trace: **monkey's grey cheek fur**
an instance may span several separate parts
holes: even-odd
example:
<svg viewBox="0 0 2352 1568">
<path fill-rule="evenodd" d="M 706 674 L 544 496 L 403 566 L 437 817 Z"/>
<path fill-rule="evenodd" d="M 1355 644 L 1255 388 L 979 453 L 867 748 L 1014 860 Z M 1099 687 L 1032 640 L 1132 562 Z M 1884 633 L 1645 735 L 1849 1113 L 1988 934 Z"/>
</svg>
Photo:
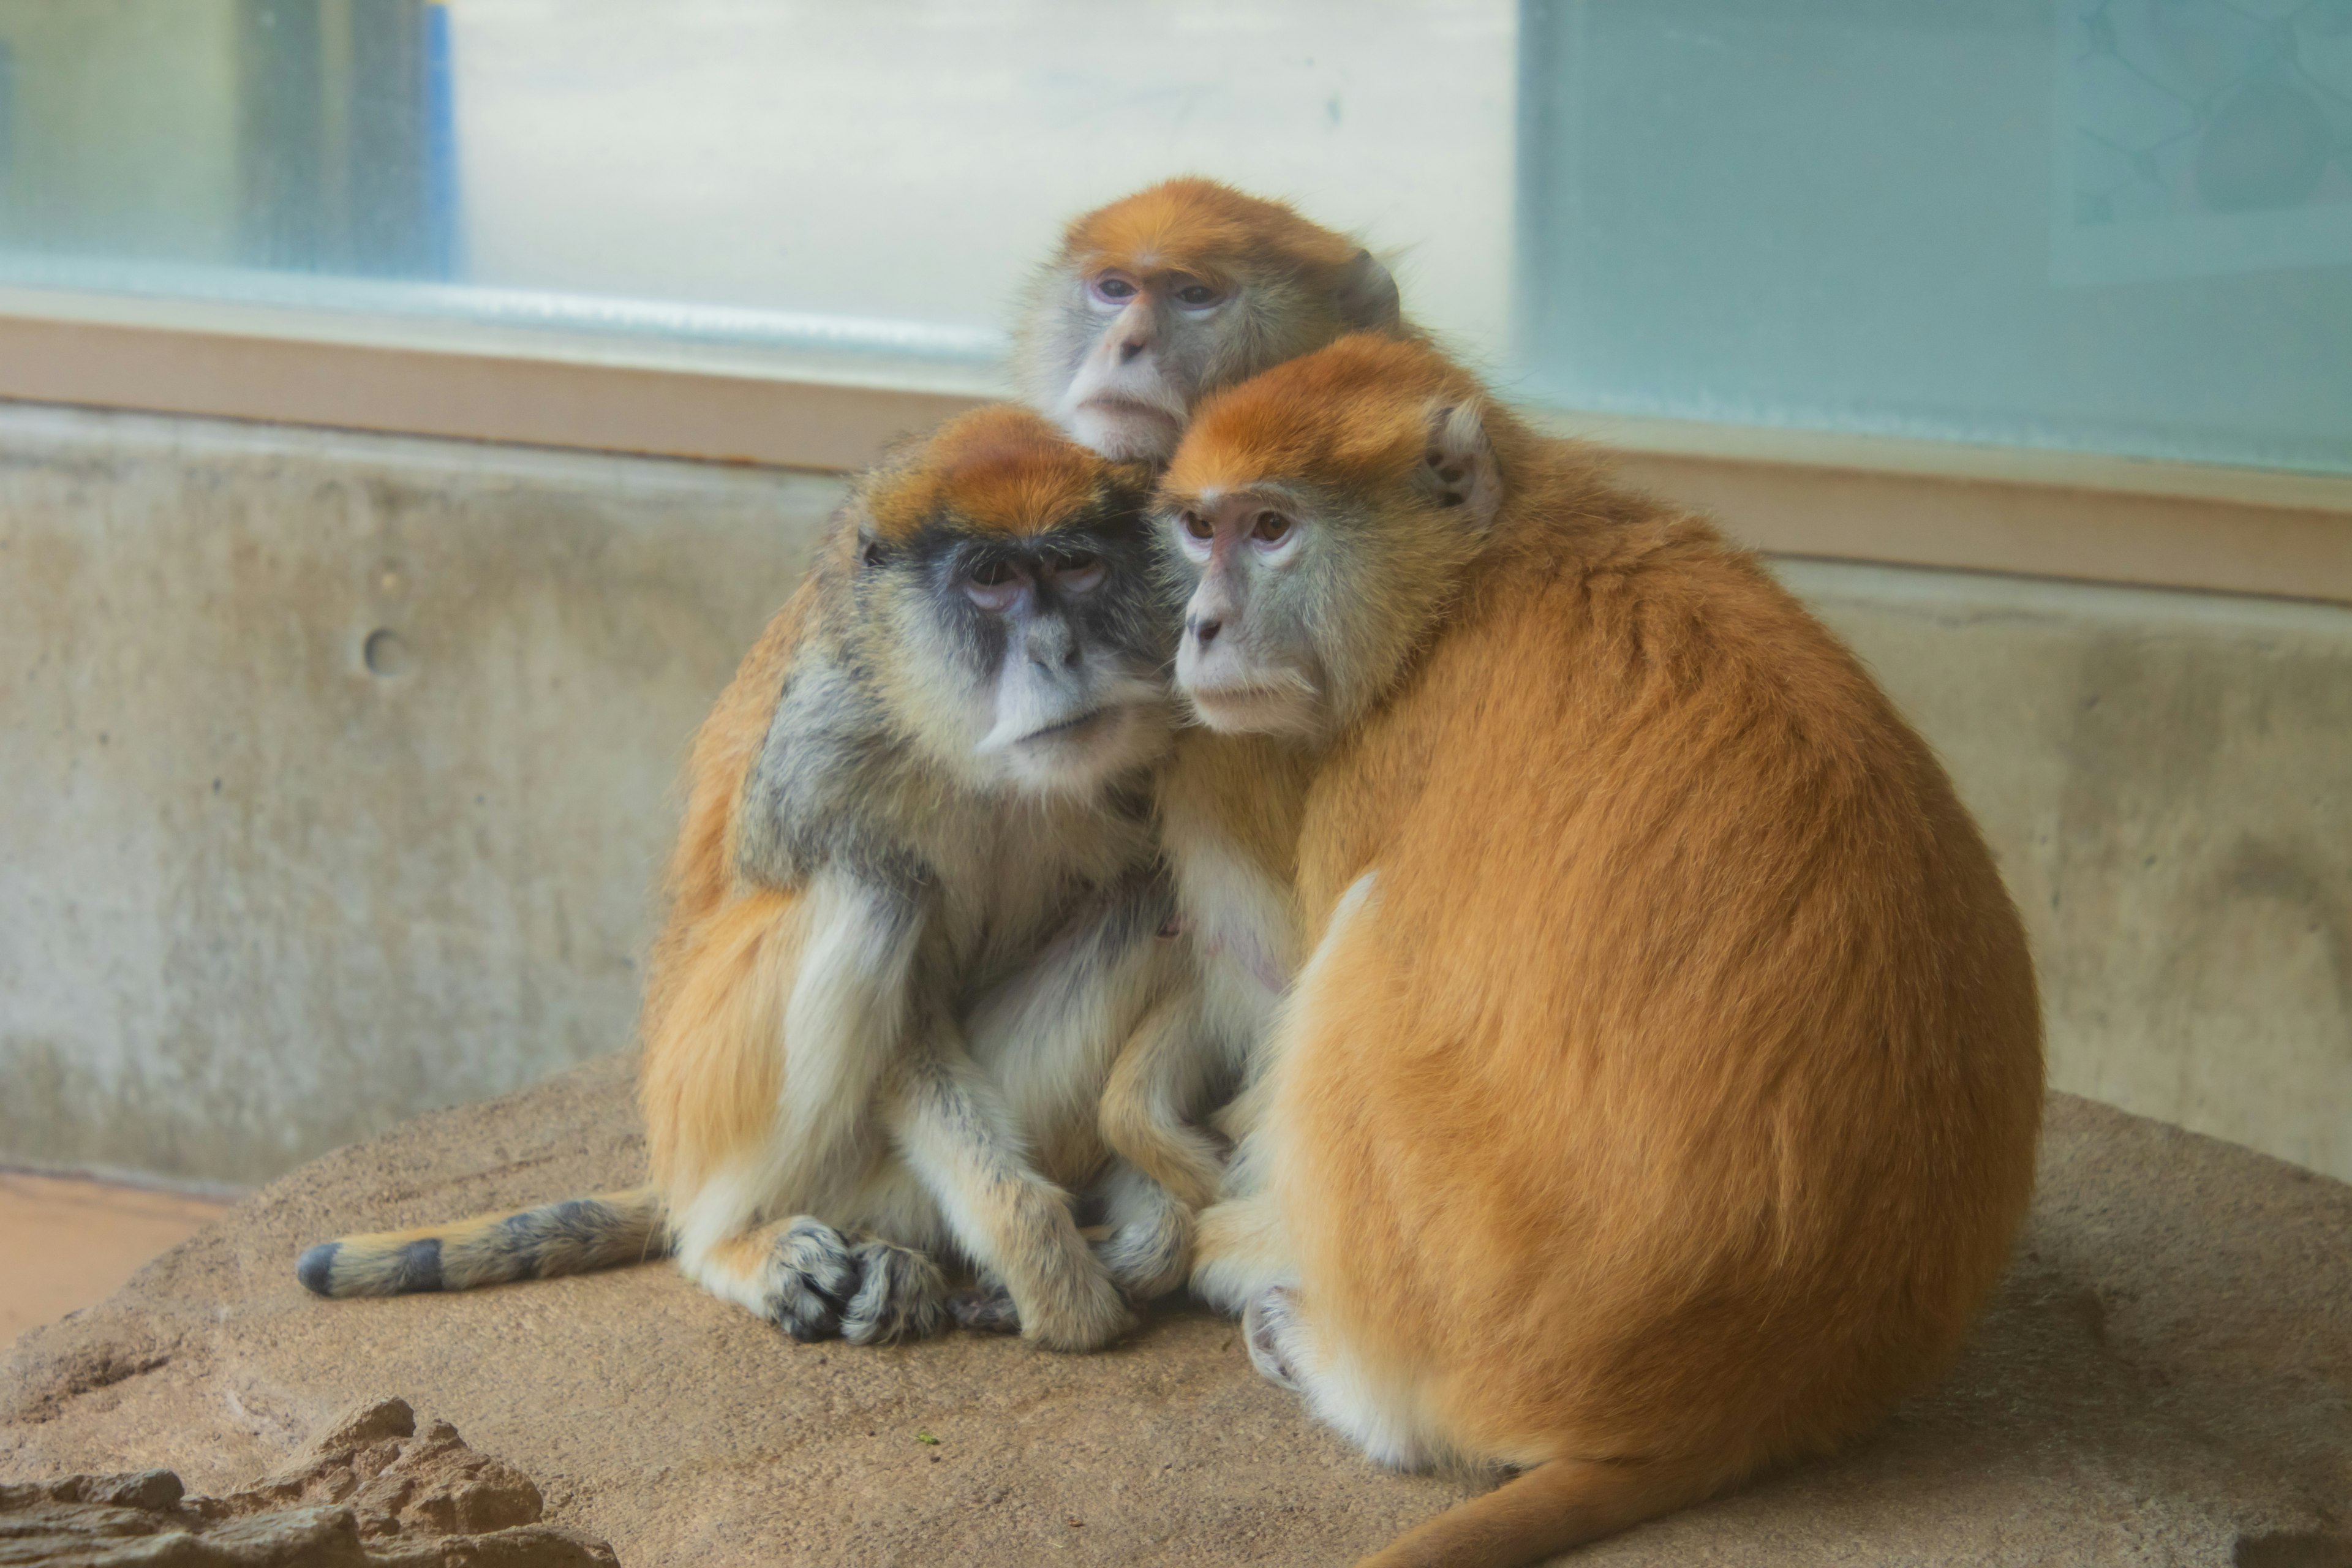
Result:
<svg viewBox="0 0 2352 1568">
<path fill-rule="evenodd" d="M 768 1263 L 762 1313 L 803 1343 L 827 1336 L 839 1327 L 843 1310 L 859 1284 L 856 1261 L 846 1240 L 833 1226 L 806 1217 L 793 1222 L 778 1239 Z"/>
<path fill-rule="evenodd" d="M 1018 1312 L 1008 1289 L 1002 1282 L 986 1282 L 956 1293 L 949 1301 L 949 1310 L 962 1327 L 971 1331 L 1011 1334 L 1019 1333 L 1021 1326 Z"/>
<path fill-rule="evenodd" d="M 948 1290 L 940 1269 L 928 1256 L 874 1237 L 859 1244 L 855 1258 L 861 1278 L 841 1317 L 842 1338 L 859 1346 L 931 1337 L 946 1327 Z"/>
</svg>

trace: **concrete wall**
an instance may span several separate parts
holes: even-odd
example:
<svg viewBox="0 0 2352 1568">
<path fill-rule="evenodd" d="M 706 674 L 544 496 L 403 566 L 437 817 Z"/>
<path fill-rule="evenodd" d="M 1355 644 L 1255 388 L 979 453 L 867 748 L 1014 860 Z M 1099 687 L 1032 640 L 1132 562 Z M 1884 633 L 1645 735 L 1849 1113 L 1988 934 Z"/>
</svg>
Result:
<svg viewBox="0 0 2352 1568">
<path fill-rule="evenodd" d="M 426 1108 L 491 1094 L 630 1039 L 651 887 L 673 820 L 667 790 L 688 732 L 770 609 L 787 594 L 839 483 L 822 477 L 0 405 L 0 1162 L 125 1168 L 194 1181 L 247 1182 Z M 2025 910 L 2042 966 L 2058 1083 L 2352 1177 L 2352 610 L 1800 562 L 1784 574 L 1860 649 L 1950 763 Z"/>
<path fill-rule="evenodd" d="M 427 1108 L 496 1094 L 631 1039 L 651 889 L 674 822 L 667 793 L 690 731 L 770 611 L 790 592 L 838 485 L 824 478 L 0 405 L 0 1159 L 247 1183 Z"/>
</svg>

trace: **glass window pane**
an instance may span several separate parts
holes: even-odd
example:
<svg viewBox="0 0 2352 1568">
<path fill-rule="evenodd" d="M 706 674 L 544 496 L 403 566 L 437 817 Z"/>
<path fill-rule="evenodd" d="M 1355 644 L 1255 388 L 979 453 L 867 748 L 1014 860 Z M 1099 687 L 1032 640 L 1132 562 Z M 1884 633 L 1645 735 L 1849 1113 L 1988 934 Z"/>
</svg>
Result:
<svg viewBox="0 0 2352 1568">
<path fill-rule="evenodd" d="M 1202 172 L 1300 202 L 1315 216 L 1390 248 L 1423 313 L 1480 353 L 1500 350 L 1508 320 L 1517 10 L 1504 0 L 1432 5 L 1251 0 L 1115 10 L 1056 0 L 991 4 L 753 0 L 0 0 L 0 38 L 16 59 L 18 137 L 0 186 L 0 279 L 451 313 L 749 342 L 835 343 L 992 362 L 1019 284 L 1074 213 L 1165 174 Z"/>
<path fill-rule="evenodd" d="M 1797 426 L 2337 471 L 2352 470 L 2352 0 L 1645 0 L 1639 5 L 1533 0 L 1524 10 L 1522 329 L 1538 394 L 1569 406 L 1750 424 Z"/>
</svg>

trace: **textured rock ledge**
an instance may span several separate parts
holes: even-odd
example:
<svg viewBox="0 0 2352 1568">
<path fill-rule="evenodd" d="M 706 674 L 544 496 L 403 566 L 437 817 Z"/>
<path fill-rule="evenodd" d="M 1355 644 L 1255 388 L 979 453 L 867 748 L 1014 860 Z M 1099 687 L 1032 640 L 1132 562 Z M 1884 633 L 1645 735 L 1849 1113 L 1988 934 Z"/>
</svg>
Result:
<svg viewBox="0 0 2352 1568">
<path fill-rule="evenodd" d="M 49 1568 L 612 1568 L 616 1559 L 606 1543 L 541 1521 L 542 1500 L 536 1486 L 513 1467 L 469 1449 L 448 1422 L 435 1421 L 421 1436 L 406 1402 L 389 1398 L 365 1405 L 333 1424 L 297 1462 L 249 1487 L 217 1497 L 186 1497 L 179 1476 L 165 1469 L 0 1485 L 0 1564 L 43 1564 Z"/>
<path fill-rule="evenodd" d="M 887 1352 L 793 1343 L 657 1266 L 466 1294 L 331 1303 L 308 1297 L 291 1275 L 301 1246 L 342 1231 L 407 1224 L 633 1182 L 642 1172 L 625 1059 L 610 1058 L 503 1101 L 436 1114 L 296 1171 L 146 1269 L 110 1301 L 22 1339 L 0 1363 L 0 1479 L 173 1468 L 193 1490 L 229 1491 L 282 1466 L 353 1405 L 397 1394 L 536 1479 L 547 1523 L 610 1542 L 627 1568 L 668 1564 L 1340 1563 L 1464 1495 L 1455 1482 L 1376 1471 L 1252 1373 L 1228 1324 L 1187 1308 L 1160 1310 L 1129 1342 L 1096 1357 L 1053 1357 L 1013 1342 L 959 1335 Z M 2037 1205 L 2011 1277 L 1956 1373 L 1865 1446 L 1589 1550 L 1579 1564 L 1985 1564 L 2092 1563 L 2347 1568 L 2352 1550 L 2352 1188 L 2238 1148 L 2063 1096 L 2052 1099 Z"/>
</svg>

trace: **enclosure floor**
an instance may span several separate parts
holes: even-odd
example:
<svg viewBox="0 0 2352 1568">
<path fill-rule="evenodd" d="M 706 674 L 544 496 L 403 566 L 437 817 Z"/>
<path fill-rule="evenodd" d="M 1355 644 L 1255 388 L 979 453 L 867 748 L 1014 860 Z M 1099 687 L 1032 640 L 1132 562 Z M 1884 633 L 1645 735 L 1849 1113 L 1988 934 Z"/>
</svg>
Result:
<svg viewBox="0 0 2352 1568">
<path fill-rule="evenodd" d="M 100 1301 L 121 1287 L 144 1262 L 182 1241 L 228 1207 L 226 1203 L 97 1182 L 0 1172 L 0 1345 L 7 1344 L 27 1330 Z"/>
</svg>

